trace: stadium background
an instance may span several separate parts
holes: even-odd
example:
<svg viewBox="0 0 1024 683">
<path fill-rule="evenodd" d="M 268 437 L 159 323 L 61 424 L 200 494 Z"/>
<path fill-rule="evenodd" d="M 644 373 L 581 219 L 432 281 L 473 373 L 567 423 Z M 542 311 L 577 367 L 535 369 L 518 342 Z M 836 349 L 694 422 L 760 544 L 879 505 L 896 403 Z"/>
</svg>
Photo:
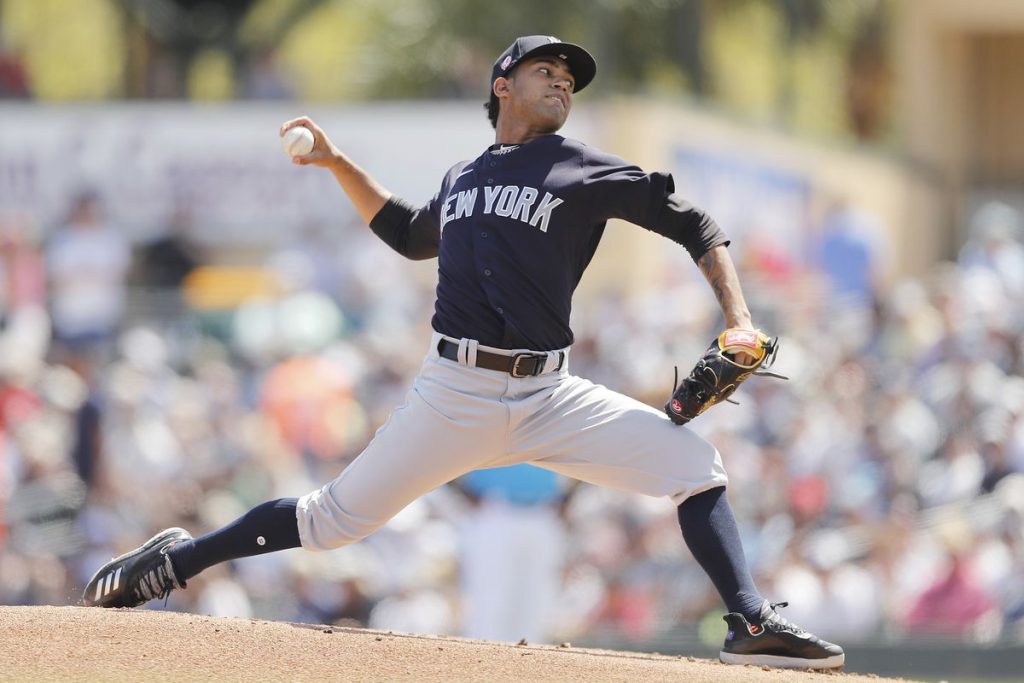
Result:
<svg viewBox="0 0 1024 683">
<path fill-rule="evenodd" d="M 755 320 L 786 339 L 779 365 L 790 383 L 751 382 L 740 405 L 717 408 L 695 425 L 722 449 L 733 480 L 730 491 L 760 585 L 801 625 L 848 646 L 852 670 L 934 677 L 1016 675 L 1024 649 L 1024 233 L 1020 210 L 1024 199 L 1024 5 L 1006 1 L 904 3 L 729 0 L 593 3 L 393 1 L 0 0 L 0 349 L 0 604 L 71 604 L 95 565 L 175 522 L 202 533 L 269 497 L 300 494 L 330 477 L 358 452 L 400 397 L 421 360 L 429 323 L 433 267 L 397 258 L 360 224 L 327 174 L 291 167 L 275 136 L 280 121 L 308 112 L 353 156 L 403 197 L 426 200 L 450 162 L 475 156 L 491 137 L 481 104 L 491 61 L 515 34 L 546 32 L 592 47 L 600 66 L 600 82 L 580 97 L 566 133 L 674 175 L 683 194 L 709 209 L 732 235 Z M 459 548 L 475 504 L 457 486 L 432 492 L 362 544 L 323 555 L 292 551 L 211 570 L 171 597 L 167 609 L 439 633 L 460 632 Z M 559 507 L 566 551 L 550 640 L 691 654 L 712 652 L 723 628 L 715 592 L 680 542 L 672 505 L 583 486 Z M 669 390 L 672 365 L 689 363 L 719 326 L 712 298 L 683 252 L 632 226 L 614 225 L 581 287 L 574 316 L 574 371 L 658 405 Z"/>
</svg>

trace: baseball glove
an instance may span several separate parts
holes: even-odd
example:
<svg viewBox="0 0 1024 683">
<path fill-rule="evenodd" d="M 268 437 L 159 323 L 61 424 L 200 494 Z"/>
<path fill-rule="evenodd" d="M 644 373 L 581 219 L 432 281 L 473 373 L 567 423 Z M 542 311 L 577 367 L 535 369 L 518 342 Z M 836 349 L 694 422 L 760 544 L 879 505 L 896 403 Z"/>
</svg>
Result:
<svg viewBox="0 0 1024 683">
<path fill-rule="evenodd" d="M 677 367 L 673 392 L 664 409 L 670 419 L 681 426 L 721 401 L 737 402 L 729 398 L 739 385 L 751 375 L 767 376 L 783 379 L 787 377 L 760 369 L 770 367 L 778 350 L 778 339 L 769 337 L 760 331 L 737 328 L 731 328 L 724 331 L 714 340 L 688 376 L 679 383 Z M 734 359 L 737 353 L 745 353 L 755 359 L 749 365 L 738 362 Z"/>
</svg>

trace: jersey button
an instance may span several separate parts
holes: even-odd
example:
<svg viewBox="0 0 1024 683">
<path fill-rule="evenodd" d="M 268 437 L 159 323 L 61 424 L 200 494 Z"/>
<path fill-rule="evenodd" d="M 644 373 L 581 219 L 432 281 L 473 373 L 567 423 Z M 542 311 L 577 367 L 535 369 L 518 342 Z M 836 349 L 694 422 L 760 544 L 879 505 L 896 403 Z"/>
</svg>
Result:
<svg viewBox="0 0 1024 683">
<path fill-rule="evenodd" d="M 489 162 L 489 166 L 492 167 L 492 168 L 496 166 L 496 163 L 494 161 L 490 161 L 492 162 Z"/>
<path fill-rule="evenodd" d="M 485 276 L 491 276 L 492 272 L 490 269 L 485 269 L 483 272 Z"/>
<path fill-rule="evenodd" d="M 488 178 L 487 181 L 488 184 L 493 184 L 494 182 L 493 178 Z"/>
<path fill-rule="evenodd" d="M 496 309 L 499 314 L 504 314 L 504 310 L 503 307 L 497 307 L 497 309 Z"/>
<path fill-rule="evenodd" d="M 488 233 L 485 231 L 483 232 L 480 233 L 480 234 L 482 238 L 486 238 L 488 237 Z"/>
</svg>

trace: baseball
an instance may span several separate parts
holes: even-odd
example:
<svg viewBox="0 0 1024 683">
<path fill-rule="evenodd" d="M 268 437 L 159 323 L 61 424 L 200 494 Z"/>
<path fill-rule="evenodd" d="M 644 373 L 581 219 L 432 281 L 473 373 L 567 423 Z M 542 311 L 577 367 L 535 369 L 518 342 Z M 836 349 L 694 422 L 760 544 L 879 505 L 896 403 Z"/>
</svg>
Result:
<svg viewBox="0 0 1024 683">
<path fill-rule="evenodd" d="M 282 138 L 282 142 L 285 152 L 293 157 L 307 154 L 313 150 L 314 144 L 314 135 L 308 128 L 301 126 L 297 126 L 286 131 Z"/>
</svg>

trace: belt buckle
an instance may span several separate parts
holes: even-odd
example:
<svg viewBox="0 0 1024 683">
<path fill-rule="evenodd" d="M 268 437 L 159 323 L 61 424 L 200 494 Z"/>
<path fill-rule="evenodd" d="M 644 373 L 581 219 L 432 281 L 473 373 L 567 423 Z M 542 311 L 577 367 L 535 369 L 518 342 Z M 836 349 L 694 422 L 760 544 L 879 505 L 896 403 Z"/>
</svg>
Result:
<svg viewBox="0 0 1024 683">
<path fill-rule="evenodd" d="M 524 378 L 532 376 L 537 376 L 542 373 L 545 363 L 539 361 L 542 357 L 546 362 L 546 354 L 518 353 L 513 356 L 512 367 L 509 374 L 514 378 Z M 535 359 L 537 362 L 533 372 L 525 374 L 520 374 L 519 366 L 522 359 Z"/>
</svg>

